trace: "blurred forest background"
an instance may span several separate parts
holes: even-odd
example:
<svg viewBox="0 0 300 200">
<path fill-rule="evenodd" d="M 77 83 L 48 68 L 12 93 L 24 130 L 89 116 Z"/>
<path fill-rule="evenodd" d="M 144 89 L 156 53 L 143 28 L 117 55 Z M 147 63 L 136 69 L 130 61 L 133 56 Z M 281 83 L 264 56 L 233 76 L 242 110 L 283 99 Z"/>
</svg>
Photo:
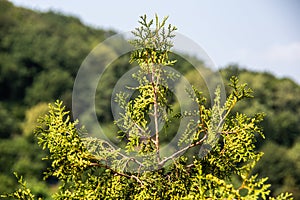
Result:
<svg viewBox="0 0 300 200">
<path fill-rule="evenodd" d="M 85 25 L 77 18 L 53 12 L 44 13 L 17 7 L 5 0 L 0 0 L 0 181 L 0 193 L 13 191 L 17 186 L 17 181 L 13 174 L 15 170 L 19 175 L 23 175 L 34 193 L 49 199 L 51 193 L 57 189 L 57 182 L 54 178 L 43 181 L 43 172 L 49 167 L 49 162 L 40 160 L 47 152 L 42 151 L 35 140 L 33 132 L 38 116 L 46 112 L 48 108 L 47 104 L 58 99 L 63 100 L 69 109 L 71 109 L 72 97 L 72 88 L 76 74 L 83 60 L 94 47 L 102 41 L 115 33 L 110 30 L 100 30 Z M 264 112 L 267 116 L 262 124 L 266 138 L 265 140 L 258 138 L 257 146 L 265 154 L 253 173 L 259 172 L 262 177 L 268 176 L 274 194 L 286 191 L 294 193 L 295 199 L 300 199 L 300 86 L 288 78 L 279 79 L 269 73 L 256 72 L 245 70 L 236 65 L 232 65 L 224 68 L 220 71 L 225 82 L 233 75 L 237 75 L 242 82 L 246 82 L 254 91 L 255 98 L 238 105 L 237 110 L 252 115 L 257 112 Z M 103 123 L 107 123 L 107 130 L 111 127 L 112 117 L 108 105 L 110 105 L 110 96 L 114 85 L 120 76 L 130 68 L 126 55 L 115 61 L 103 77 L 102 83 L 99 88 L 105 88 L 105 92 L 96 97 L 97 118 Z M 175 67 L 192 80 L 197 78 L 185 60 L 179 58 Z M 197 63 L 204 65 L 201 61 Z"/>
</svg>

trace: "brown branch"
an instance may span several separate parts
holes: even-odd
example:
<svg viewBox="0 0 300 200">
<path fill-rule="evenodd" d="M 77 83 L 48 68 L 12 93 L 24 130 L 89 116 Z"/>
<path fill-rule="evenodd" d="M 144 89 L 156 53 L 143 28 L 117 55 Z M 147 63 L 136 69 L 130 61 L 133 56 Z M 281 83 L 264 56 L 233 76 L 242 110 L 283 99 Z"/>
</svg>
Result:
<svg viewBox="0 0 300 200">
<path fill-rule="evenodd" d="M 224 122 L 227 117 L 237 102 L 236 98 L 234 98 L 233 101 L 232 105 L 229 107 L 226 113 L 222 119 L 220 121 L 217 127 L 217 128 L 221 128 L 220 127 Z"/>
<path fill-rule="evenodd" d="M 189 149 L 199 145 L 203 143 L 206 138 L 207 140 L 207 134 L 205 134 L 203 138 L 197 142 L 195 143 L 193 143 L 186 147 L 181 149 L 174 153 L 170 156 L 166 158 L 159 162 L 159 166 L 161 167 L 168 161 L 175 158 L 178 155 L 184 152 Z"/>
<path fill-rule="evenodd" d="M 136 179 L 140 184 L 142 187 L 144 185 L 143 181 L 140 180 L 137 176 L 133 175 L 132 175 L 129 177 Z"/>
<path fill-rule="evenodd" d="M 232 134 L 236 134 L 238 132 L 234 131 L 225 131 L 224 133 L 224 131 L 219 134 L 227 134 L 225 135 Z"/>
<path fill-rule="evenodd" d="M 144 164 L 143 164 L 134 158 L 133 157 L 129 157 L 115 150 L 115 148 L 108 142 L 104 141 L 103 143 L 107 144 L 112 150 L 113 152 L 113 150 L 116 151 L 117 154 L 122 157 L 128 159 L 127 164 L 129 161 L 133 161 L 139 165 L 139 166 L 144 167 Z M 94 159 L 98 160 L 97 158 Z"/>
<path fill-rule="evenodd" d="M 103 168 L 111 170 L 114 174 L 115 175 L 117 175 L 125 177 L 132 179 L 132 178 L 134 179 L 142 185 L 144 185 L 143 182 L 144 181 L 141 181 L 138 177 L 134 175 L 130 175 L 123 173 L 117 171 L 113 169 L 106 165 L 98 163 L 90 163 L 89 166 L 96 166 L 103 167 Z"/>
<path fill-rule="evenodd" d="M 160 151 L 159 142 L 159 136 L 158 119 L 158 102 L 157 92 L 158 78 L 156 79 L 157 83 L 155 83 L 155 68 L 156 67 L 152 66 L 151 79 L 151 83 L 153 90 L 153 95 L 154 112 L 153 116 L 154 116 L 155 134 L 155 144 L 157 157 L 157 161 L 160 162 L 160 156 L 159 149 Z M 151 56 L 152 62 L 154 64 L 153 59 Z"/>
</svg>

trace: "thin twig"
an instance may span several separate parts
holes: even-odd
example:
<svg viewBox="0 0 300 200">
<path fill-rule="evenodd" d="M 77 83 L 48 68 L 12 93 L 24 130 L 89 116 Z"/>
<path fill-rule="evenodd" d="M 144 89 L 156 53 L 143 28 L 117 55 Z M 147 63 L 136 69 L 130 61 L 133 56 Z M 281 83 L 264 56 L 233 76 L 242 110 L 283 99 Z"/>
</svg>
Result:
<svg viewBox="0 0 300 200">
<path fill-rule="evenodd" d="M 219 129 L 224 122 L 227 117 L 237 102 L 236 98 L 234 98 L 234 100 L 232 104 L 229 108 L 224 116 L 220 121 L 217 127 L 217 131 Z"/>
<path fill-rule="evenodd" d="M 139 165 L 139 166 L 143 166 L 144 168 L 144 164 L 143 164 L 134 158 L 132 157 L 127 156 L 115 150 L 115 148 L 108 142 L 104 141 L 105 145 L 106 144 L 112 149 L 116 151 L 116 153 L 124 158 L 128 159 L 129 161 L 133 161 Z"/>
<path fill-rule="evenodd" d="M 143 183 L 138 177 L 134 175 L 130 175 L 116 171 L 117 170 L 114 170 L 111 168 L 109 166 L 98 163 L 90 163 L 89 167 L 90 166 L 96 166 L 103 167 L 112 171 L 114 174 L 115 175 L 123 176 L 128 178 L 132 178 L 136 180 L 142 185 L 143 185 Z"/>
<path fill-rule="evenodd" d="M 178 155 L 193 147 L 197 146 L 203 143 L 206 138 L 207 140 L 207 134 L 205 134 L 203 138 L 197 142 L 195 143 L 193 143 L 186 147 L 181 149 L 174 153 L 170 156 L 164 159 L 160 162 L 159 161 L 159 166 L 162 167 L 165 163 L 171 159 L 175 158 Z"/>
</svg>

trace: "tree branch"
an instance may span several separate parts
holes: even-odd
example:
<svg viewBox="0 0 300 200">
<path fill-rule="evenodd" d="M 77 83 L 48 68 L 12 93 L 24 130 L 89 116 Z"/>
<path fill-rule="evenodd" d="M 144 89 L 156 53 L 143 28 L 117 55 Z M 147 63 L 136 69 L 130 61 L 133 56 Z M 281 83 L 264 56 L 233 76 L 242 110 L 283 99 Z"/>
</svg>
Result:
<svg viewBox="0 0 300 200">
<path fill-rule="evenodd" d="M 174 153 L 170 156 L 166 158 L 161 161 L 160 161 L 158 165 L 161 167 L 168 161 L 175 158 L 178 155 L 193 147 L 197 146 L 203 143 L 205 139 L 206 141 L 207 137 L 207 134 L 205 134 L 203 138 L 197 142 L 195 143 L 193 143 L 186 147 L 182 149 L 181 149 Z"/>
<path fill-rule="evenodd" d="M 140 166 L 144 167 L 144 164 L 143 164 L 134 158 L 132 157 L 127 156 L 115 150 L 115 148 L 108 142 L 106 141 L 102 142 L 109 146 L 112 150 L 113 152 L 114 150 L 117 154 L 118 155 L 124 158 L 128 159 L 127 163 L 130 161 L 132 161 L 139 165 Z M 98 160 L 97 158 L 94 159 Z"/>
<path fill-rule="evenodd" d="M 114 174 L 115 175 L 123 176 L 131 179 L 132 178 L 136 180 L 142 185 L 144 185 L 143 182 L 144 181 L 141 181 L 138 177 L 134 175 L 130 175 L 116 171 L 117 170 L 114 170 L 108 166 L 103 164 L 97 163 L 90 163 L 89 167 L 90 166 L 96 166 L 103 167 L 103 168 L 111 170 Z"/>
</svg>

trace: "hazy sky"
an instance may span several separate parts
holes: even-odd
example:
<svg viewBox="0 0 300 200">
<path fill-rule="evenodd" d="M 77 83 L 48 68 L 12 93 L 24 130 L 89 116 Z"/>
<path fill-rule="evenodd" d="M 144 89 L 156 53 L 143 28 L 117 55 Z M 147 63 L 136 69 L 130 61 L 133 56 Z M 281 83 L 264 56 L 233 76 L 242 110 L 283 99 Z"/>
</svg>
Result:
<svg viewBox="0 0 300 200">
<path fill-rule="evenodd" d="M 231 63 L 236 63 L 249 69 L 271 72 L 280 77 L 286 76 L 292 78 L 300 84 L 300 1 L 296 0 L 251 0 L 246 1 L 230 0 L 216 0 L 212 1 L 206 0 L 187 0 L 183 1 L 157 0 L 135 0 L 119 1 L 113 0 L 107 1 L 89 0 L 11 0 L 15 5 L 19 5 L 39 10 L 45 11 L 50 9 L 79 17 L 84 23 L 90 25 L 101 28 L 109 28 L 120 32 L 129 31 L 138 26 L 137 21 L 140 15 L 146 14 L 152 18 L 156 12 L 161 17 L 169 15 L 169 23 L 178 26 L 178 31 L 199 44 L 219 67 L 225 66 Z"/>
</svg>

